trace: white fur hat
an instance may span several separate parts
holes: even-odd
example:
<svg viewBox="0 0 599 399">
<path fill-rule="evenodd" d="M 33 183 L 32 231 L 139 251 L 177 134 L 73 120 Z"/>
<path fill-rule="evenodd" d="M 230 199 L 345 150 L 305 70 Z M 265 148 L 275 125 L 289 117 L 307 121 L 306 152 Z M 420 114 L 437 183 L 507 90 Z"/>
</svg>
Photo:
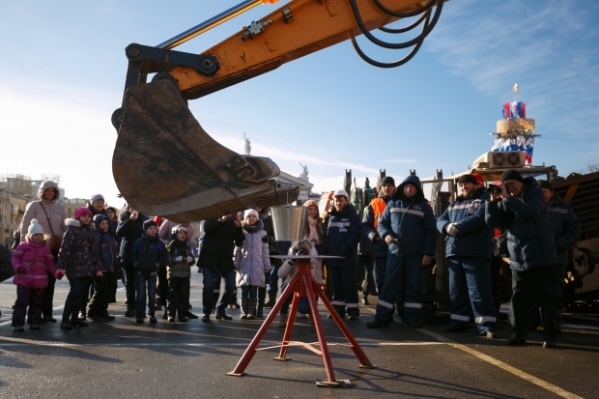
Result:
<svg viewBox="0 0 599 399">
<path fill-rule="evenodd" d="M 180 224 L 175 226 L 171 229 L 171 234 L 175 235 L 178 234 L 179 231 L 185 231 L 187 234 L 187 228 L 183 225 Z"/>
<path fill-rule="evenodd" d="M 248 218 L 248 216 L 253 214 L 255 216 L 259 219 L 259 214 L 256 210 L 252 209 L 249 209 L 245 211 L 244 216 L 244 220 Z"/>
<path fill-rule="evenodd" d="M 44 232 L 43 227 L 39 224 L 38 220 L 34 218 L 34 219 L 31 220 L 31 223 L 28 229 L 28 234 L 30 237 L 36 234 L 44 234 Z"/>
</svg>

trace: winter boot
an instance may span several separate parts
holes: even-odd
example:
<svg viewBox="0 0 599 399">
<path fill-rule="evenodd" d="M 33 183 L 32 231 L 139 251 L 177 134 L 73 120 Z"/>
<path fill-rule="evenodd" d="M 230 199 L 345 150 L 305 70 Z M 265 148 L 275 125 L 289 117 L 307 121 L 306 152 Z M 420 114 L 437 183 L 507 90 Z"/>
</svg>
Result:
<svg viewBox="0 0 599 399">
<path fill-rule="evenodd" d="M 113 316 L 109 315 L 107 309 L 102 309 L 104 310 L 100 311 L 100 316 L 106 321 L 113 321 L 115 320 L 115 316 Z"/>
<path fill-rule="evenodd" d="M 249 314 L 248 299 L 241 299 L 241 312 L 240 319 L 247 319 L 249 318 Z"/>
<path fill-rule="evenodd" d="M 136 323 L 143 323 L 144 319 L 144 315 L 143 312 L 136 312 L 136 316 L 135 314 L 136 319 Z"/>
<path fill-rule="evenodd" d="M 96 312 L 92 311 L 91 310 L 88 314 L 88 316 L 92 321 L 97 322 L 104 322 L 107 321 Z"/>
<path fill-rule="evenodd" d="M 73 310 L 71 313 L 71 323 L 73 327 L 88 327 L 89 325 L 87 322 L 82 319 L 78 318 L 78 314 L 77 309 L 79 309 L 79 307 L 80 301 L 75 301 L 74 305 L 73 306 Z"/>
<path fill-rule="evenodd" d="M 266 308 L 271 308 L 275 305 L 276 301 L 276 293 L 267 292 L 269 297 L 268 302 L 264 303 L 263 307 Z"/>
<path fill-rule="evenodd" d="M 73 302 L 68 299 L 67 299 L 64 306 L 62 320 L 60 327 L 62 329 L 64 329 L 69 330 L 73 328 L 73 327 L 69 319 L 70 319 L 71 314 L 73 306 Z"/>
<path fill-rule="evenodd" d="M 248 307 L 249 313 L 247 317 L 248 319 L 252 319 L 256 318 L 257 310 L 257 302 L 258 302 L 257 298 L 252 298 L 248 299 Z"/>
</svg>

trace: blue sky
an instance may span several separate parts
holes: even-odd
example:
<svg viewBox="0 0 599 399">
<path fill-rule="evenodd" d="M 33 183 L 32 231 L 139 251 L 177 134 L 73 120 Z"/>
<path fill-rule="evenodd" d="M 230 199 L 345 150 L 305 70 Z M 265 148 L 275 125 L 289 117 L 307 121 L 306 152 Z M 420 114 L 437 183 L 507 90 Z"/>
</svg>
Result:
<svg viewBox="0 0 599 399">
<path fill-rule="evenodd" d="M 252 154 L 271 157 L 285 172 L 299 176 L 305 163 L 316 192 L 341 187 L 345 169 L 351 169 L 361 186 L 366 176 L 373 182 L 381 168 L 399 181 L 414 168 L 421 177 L 431 177 L 438 168 L 446 174 L 461 172 L 494 143 L 490 135 L 501 116 L 502 103 L 513 100 L 512 87 L 516 81 L 520 85 L 519 100 L 527 103 L 527 117 L 536 119 L 537 133 L 543 136 L 536 141 L 533 164 L 555 164 L 562 175 L 582 171 L 599 160 L 599 2 L 558 0 L 528 2 L 504 0 L 453 0 L 446 3 L 439 22 L 418 53 L 407 65 L 393 69 L 379 69 L 362 62 L 348 41 L 298 60 L 274 71 L 190 103 L 190 109 L 209 134 L 224 145 L 242 154 L 244 131 L 252 142 Z M 0 16 L 0 117 L 4 150 L 0 162 L 0 174 L 24 174 L 36 179 L 44 175 L 60 175 L 68 197 L 87 197 L 99 191 L 111 204 L 121 205 L 110 169 L 116 135 L 109 116 L 120 105 L 126 70 L 125 46 L 133 42 L 154 46 L 242 1 L 238 0 L 177 1 L 166 4 L 158 1 L 118 1 L 34 0 L 26 2 L 4 2 Z M 182 51 L 200 53 L 288 1 L 272 6 L 261 6 L 177 48 Z M 359 37 L 368 54 L 379 60 L 396 60 L 403 55 L 375 48 Z"/>
</svg>

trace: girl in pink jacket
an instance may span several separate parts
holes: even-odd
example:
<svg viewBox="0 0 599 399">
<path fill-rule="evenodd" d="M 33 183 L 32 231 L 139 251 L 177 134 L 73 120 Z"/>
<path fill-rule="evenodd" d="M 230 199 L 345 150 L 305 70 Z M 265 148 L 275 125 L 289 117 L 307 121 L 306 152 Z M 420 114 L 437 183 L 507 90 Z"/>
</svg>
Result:
<svg viewBox="0 0 599 399">
<path fill-rule="evenodd" d="M 12 264 L 15 270 L 13 282 L 17 287 L 17 299 L 15 303 L 12 321 L 14 331 L 23 332 L 26 313 L 31 330 L 38 330 L 41 319 L 43 290 L 48 284 L 48 276 L 46 271 L 53 274 L 57 279 L 62 279 L 63 271 L 56 268 L 52 253 L 46 243 L 43 229 L 36 219 L 32 219 L 25 242 L 21 243 L 14 251 L 12 257 Z"/>
</svg>

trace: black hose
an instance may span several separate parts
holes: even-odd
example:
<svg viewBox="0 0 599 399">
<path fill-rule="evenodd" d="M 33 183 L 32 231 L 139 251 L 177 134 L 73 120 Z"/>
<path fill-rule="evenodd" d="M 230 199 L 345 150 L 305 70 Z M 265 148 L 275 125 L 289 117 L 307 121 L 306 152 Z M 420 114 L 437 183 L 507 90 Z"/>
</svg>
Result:
<svg viewBox="0 0 599 399">
<path fill-rule="evenodd" d="M 403 28 L 395 29 L 383 27 L 378 28 L 380 31 L 393 34 L 405 33 L 411 30 L 417 26 L 421 23 L 423 19 L 427 17 L 428 13 L 424 13 L 419 19 L 412 24 Z"/>
<path fill-rule="evenodd" d="M 380 47 L 392 49 L 402 49 L 413 46 L 422 41 L 432 30 L 436 24 L 440 16 L 443 5 L 443 0 L 435 0 L 438 4 L 431 22 L 425 25 L 422 32 L 416 37 L 406 42 L 400 43 L 391 43 L 380 40 L 370 33 L 370 32 L 366 27 L 360 15 L 360 12 L 355 0 L 349 0 L 353 12 L 358 26 L 364 35 L 372 42 Z M 428 10 L 424 13 L 430 15 L 430 10 Z"/>
<path fill-rule="evenodd" d="M 412 17 L 426 11 L 433 6 L 435 2 L 438 2 L 438 0 L 430 0 L 426 5 L 419 9 L 415 11 L 407 13 L 396 12 L 388 8 L 381 3 L 380 0 L 373 0 L 374 3 L 383 11 L 387 14 L 390 15 L 401 18 L 405 18 Z"/>
<path fill-rule="evenodd" d="M 412 59 L 416 54 L 422 45 L 423 41 L 419 41 L 410 52 L 410 53 L 403 58 L 397 61 L 389 63 L 385 63 L 374 60 L 366 55 L 359 46 L 354 37 L 352 37 L 351 41 L 356 51 L 361 58 L 368 63 L 376 67 L 385 68 L 394 68 L 403 65 Z"/>
</svg>

